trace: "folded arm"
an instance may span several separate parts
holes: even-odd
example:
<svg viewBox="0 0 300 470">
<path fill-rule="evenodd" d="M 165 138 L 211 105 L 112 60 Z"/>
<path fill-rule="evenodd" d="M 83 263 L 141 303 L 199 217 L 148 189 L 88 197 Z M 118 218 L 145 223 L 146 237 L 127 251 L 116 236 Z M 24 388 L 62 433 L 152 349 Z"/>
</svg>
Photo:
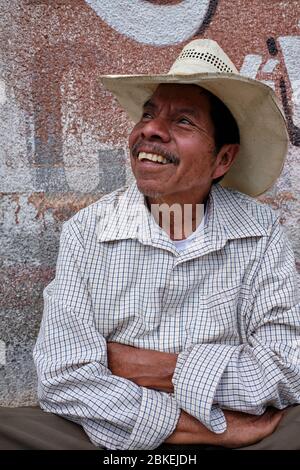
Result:
<svg viewBox="0 0 300 470">
<path fill-rule="evenodd" d="M 257 416 L 233 411 L 224 411 L 227 423 L 227 430 L 221 434 L 217 434 L 209 430 L 197 418 L 195 418 L 182 410 L 174 432 L 165 440 L 165 443 L 176 444 L 203 444 L 235 448 L 253 444 L 272 433 L 277 426 L 282 416 L 282 412 L 269 410 L 261 416 Z M 158 351 L 137 348 L 122 344 L 110 342 L 107 344 L 108 360 L 108 365 L 113 374 L 127 379 L 143 387 L 173 392 L 172 378 L 176 365 L 177 355 Z"/>
<path fill-rule="evenodd" d="M 229 430 L 228 413 L 241 412 L 243 416 L 252 415 L 263 415 L 267 407 L 272 406 L 281 409 L 293 404 L 300 403 L 300 317 L 299 294 L 293 253 L 279 225 L 275 224 L 267 242 L 264 255 L 257 264 L 257 268 L 250 279 L 249 286 L 251 293 L 248 300 L 248 310 L 244 318 L 247 340 L 240 345 L 220 344 L 196 344 L 178 355 L 140 350 L 136 351 L 132 357 L 139 358 L 135 373 L 129 379 L 153 389 L 162 389 L 173 394 L 180 407 L 190 419 L 194 417 L 197 423 L 201 422 L 210 430 L 224 435 Z M 121 367 L 117 373 L 126 375 L 129 370 Z M 113 345 L 109 345 L 109 351 L 112 352 Z M 145 368 L 140 366 L 145 360 Z M 227 409 L 234 411 L 223 411 Z"/>
<path fill-rule="evenodd" d="M 131 381 L 112 374 L 107 365 L 107 347 L 105 338 L 101 335 L 95 326 L 95 317 L 89 293 L 89 286 L 86 278 L 84 261 L 86 258 L 79 225 L 73 222 L 65 224 L 62 233 L 55 280 L 44 291 L 45 308 L 40 331 L 34 351 L 34 357 L 38 374 L 38 393 L 41 406 L 45 410 L 62 416 L 82 425 L 93 444 L 111 449 L 152 449 L 160 445 L 174 430 L 180 414 L 179 408 L 173 397 L 166 393 L 140 386 Z"/>
<path fill-rule="evenodd" d="M 240 345 L 220 344 L 195 344 L 190 349 L 179 354 L 173 377 L 174 395 L 180 407 L 201 421 L 210 429 L 219 433 L 226 429 L 226 421 L 222 409 L 226 408 L 252 414 L 261 415 L 269 405 L 281 410 L 290 405 L 300 403 L 300 363 L 299 359 L 300 333 L 300 314 L 299 293 L 293 252 L 280 226 L 275 224 L 265 246 L 264 254 L 257 263 L 255 271 L 248 278 L 250 294 L 247 303 L 247 309 L 239 314 L 244 325 L 246 339 Z"/>
</svg>

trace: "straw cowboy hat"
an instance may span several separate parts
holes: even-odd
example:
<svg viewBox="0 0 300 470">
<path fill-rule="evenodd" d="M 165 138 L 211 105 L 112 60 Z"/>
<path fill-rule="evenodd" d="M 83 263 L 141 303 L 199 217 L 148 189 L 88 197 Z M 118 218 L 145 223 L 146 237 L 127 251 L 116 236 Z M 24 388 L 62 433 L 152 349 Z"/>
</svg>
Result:
<svg viewBox="0 0 300 470">
<path fill-rule="evenodd" d="M 215 41 L 207 39 L 200 39 L 192 41 L 185 46 L 167 74 L 157 75 L 113 75 L 101 76 L 100 80 L 106 88 L 114 94 L 131 119 L 136 122 L 140 119 L 143 105 L 153 93 L 159 84 L 167 83 L 186 84 L 196 84 L 210 91 L 225 103 L 235 118 L 239 128 L 241 141 L 240 150 L 234 163 L 221 182 L 222 186 L 234 188 L 251 196 L 256 196 L 266 191 L 273 184 L 280 174 L 283 166 L 288 144 L 288 136 L 284 116 L 276 96 L 272 89 L 259 81 L 242 76 L 228 57 Z"/>
</svg>

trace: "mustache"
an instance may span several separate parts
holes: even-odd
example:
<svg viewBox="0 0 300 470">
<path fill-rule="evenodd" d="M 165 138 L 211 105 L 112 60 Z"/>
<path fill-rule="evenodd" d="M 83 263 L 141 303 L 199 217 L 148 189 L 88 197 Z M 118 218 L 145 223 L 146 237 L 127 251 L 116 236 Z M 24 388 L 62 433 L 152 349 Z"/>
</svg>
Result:
<svg viewBox="0 0 300 470">
<path fill-rule="evenodd" d="M 168 151 L 158 144 L 154 143 L 149 144 L 148 142 L 146 143 L 141 140 L 138 140 L 133 146 L 131 150 L 132 156 L 135 158 L 137 158 L 141 148 L 143 147 L 146 148 L 148 153 L 152 153 L 160 155 L 167 159 L 170 163 L 172 163 L 176 165 L 179 165 L 180 160 L 179 159 L 174 153 Z"/>
</svg>

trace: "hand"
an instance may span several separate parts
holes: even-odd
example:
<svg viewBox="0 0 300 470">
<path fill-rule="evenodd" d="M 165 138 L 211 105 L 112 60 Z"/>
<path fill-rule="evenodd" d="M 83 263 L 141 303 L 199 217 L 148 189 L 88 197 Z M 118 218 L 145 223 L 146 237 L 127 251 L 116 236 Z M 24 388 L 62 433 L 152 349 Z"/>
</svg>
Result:
<svg viewBox="0 0 300 470">
<path fill-rule="evenodd" d="M 168 353 L 151 350 L 137 348 L 123 344 L 107 342 L 108 367 L 114 375 L 125 378 L 132 381 L 138 385 L 171 393 L 173 392 L 172 378 L 176 364 L 177 359 L 177 355 Z"/>
<path fill-rule="evenodd" d="M 233 411 L 223 410 L 227 421 L 227 430 L 223 433 L 218 435 L 221 441 L 222 447 L 235 448 L 248 446 L 255 443 L 272 434 L 278 425 L 284 414 L 284 410 L 279 410 L 272 408 L 268 408 L 266 412 L 263 415 L 259 416 Z"/>
<path fill-rule="evenodd" d="M 262 416 L 257 416 L 235 411 L 223 410 L 227 423 L 227 429 L 224 433 L 218 434 L 213 433 L 195 418 L 182 411 L 175 431 L 167 438 L 166 443 L 177 444 L 203 444 L 226 447 L 227 448 L 236 448 L 248 446 L 261 440 L 271 434 L 275 430 L 285 412 L 272 409 L 268 409 Z"/>
</svg>

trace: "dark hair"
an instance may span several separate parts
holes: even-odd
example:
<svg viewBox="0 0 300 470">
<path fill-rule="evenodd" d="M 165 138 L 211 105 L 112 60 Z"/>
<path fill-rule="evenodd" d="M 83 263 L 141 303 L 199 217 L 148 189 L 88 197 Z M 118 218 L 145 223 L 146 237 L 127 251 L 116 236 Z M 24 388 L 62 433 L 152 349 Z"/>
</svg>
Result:
<svg viewBox="0 0 300 470">
<path fill-rule="evenodd" d="M 240 135 L 238 126 L 236 121 L 231 112 L 228 108 L 220 99 L 210 92 L 206 90 L 208 96 L 210 101 L 211 109 L 211 116 L 214 127 L 215 147 L 216 155 L 224 144 L 240 144 Z M 220 177 L 213 180 L 214 184 L 222 180 L 225 175 Z"/>
</svg>

